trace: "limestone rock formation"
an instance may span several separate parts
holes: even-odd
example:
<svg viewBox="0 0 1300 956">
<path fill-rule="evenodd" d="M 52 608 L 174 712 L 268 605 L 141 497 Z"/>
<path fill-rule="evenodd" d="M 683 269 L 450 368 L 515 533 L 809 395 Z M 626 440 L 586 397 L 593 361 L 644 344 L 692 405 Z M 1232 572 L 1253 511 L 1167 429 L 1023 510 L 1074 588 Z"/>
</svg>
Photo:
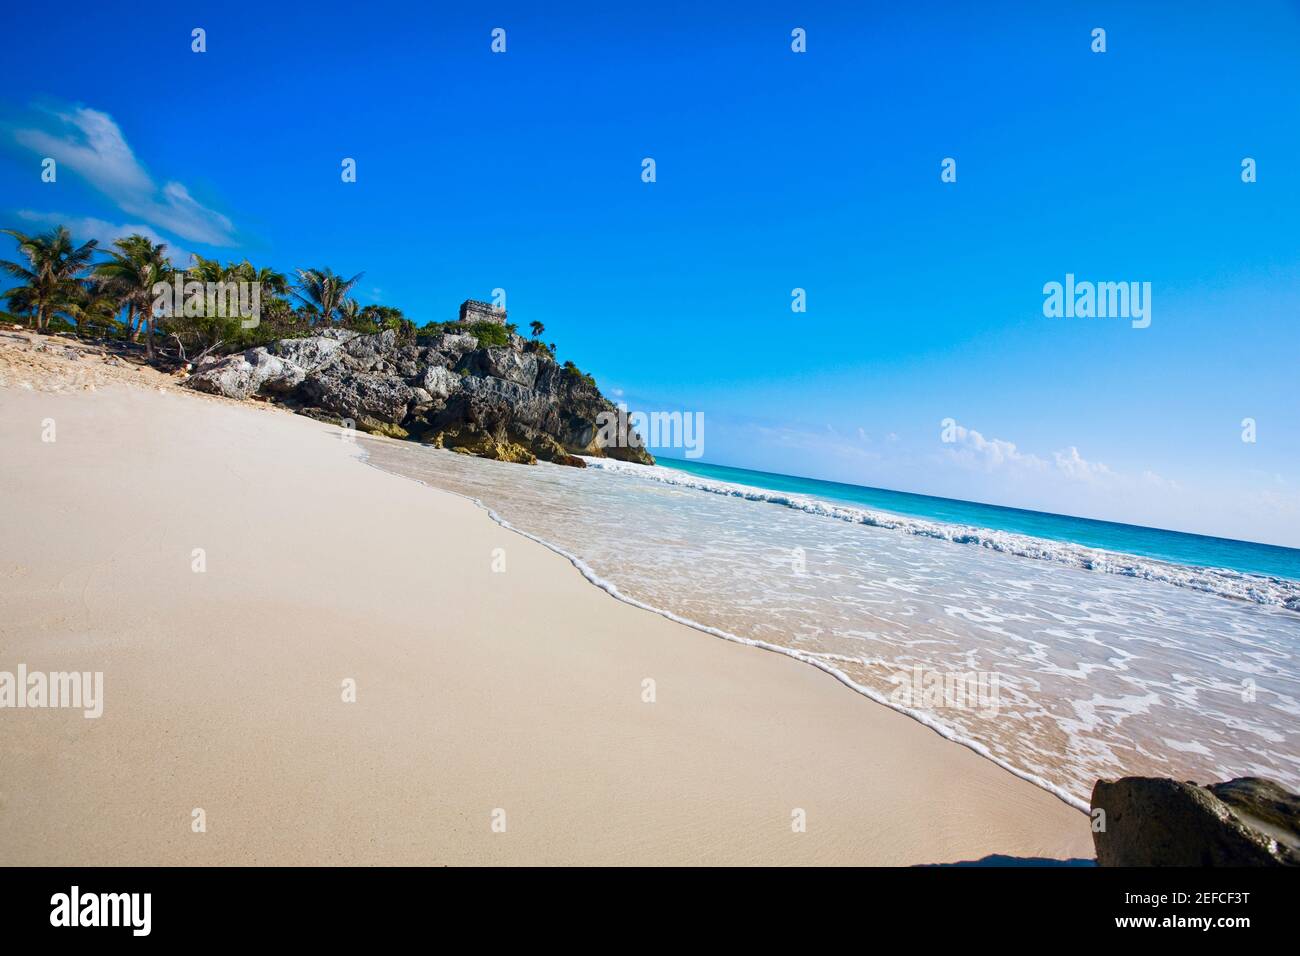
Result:
<svg viewBox="0 0 1300 956">
<path fill-rule="evenodd" d="M 263 347 L 204 366 L 185 382 L 195 389 L 243 400 L 256 394 L 281 395 L 289 393 L 303 383 L 307 373 L 302 367 L 270 353 Z"/>
<path fill-rule="evenodd" d="M 615 408 L 586 376 L 557 364 L 546 349 L 511 334 L 506 345 L 481 347 L 474 334 L 445 332 L 404 342 L 391 330 L 369 335 L 331 328 L 311 337 L 285 339 L 201 365 L 184 383 L 194 389 L 238 399 L 258 397 L 281 403 L 309 416 L 333 422 L 349 421 L 364 432 L 406 438 L 498 460 L 531 463 L 541 460 L 582 467 L 582 455 L 654 464 L 641 439 L 624 425 L 601 430 L 605 420 L 619 422 Z"/>
</svg>

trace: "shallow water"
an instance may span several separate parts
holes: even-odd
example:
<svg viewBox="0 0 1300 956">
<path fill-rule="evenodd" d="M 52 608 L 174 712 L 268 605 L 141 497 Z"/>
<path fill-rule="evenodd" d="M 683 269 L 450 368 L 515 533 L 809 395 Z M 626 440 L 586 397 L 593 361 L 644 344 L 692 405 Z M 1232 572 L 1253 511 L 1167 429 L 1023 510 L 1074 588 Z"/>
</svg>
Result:
<svg viewBox="0 0 1300 956">
<path fill-rule="evenodd" d="M 1046 541 L 1039 558 L 991 548 L 977 538 L 936 536 L 833 516 L 831 508 L 801 508 L 680 483 L 670 469 L 526 467 L 482 460 L 417 445 L 363 440 L 372 465 L 477 499 L 511 525 L 578 559 L 589 577 L 629 599 L 735 638 L 771 645 L 832 671 L 859 690 L 916 717 L 1079 806 L 1085 806 L 1095 779 L 1139 773 L 1205 781 L 1260 774 L 1300 790 L 1300 615 L 1283 607 L 1120 572 L 1124 556 L 1110 556 L 1111 572 L 1055 560 Z M 933 692 L 947 678 L 948 694 Z"/>
<path fill-rule="evenodd" d="M 813 499 L 835 505 L 845 505 L 870 523 L 891 522 L 917 533 L 928 533 L 930 524 L 941 524 L 950 538 L 956 529 L 981 539 L 978 543 L 998 549 L 1052 549 L 1054 559 L 1069 564 L 1090 548 L 1125 557 L 1127 570 L 1162 575 L 1182 572 L 1184 585 L 1193 577 L 1208 590 L 1267 603 L 1285 603 L 1285 598 L 1300 598 L 1300 549 L 1111 522 L 757 471 L 679 459 L 660 458 L 660 478 L 688 482 L 691 475 L 701 487 L 735 486 L 763 489 L 771 500 Z M 628 468 L 615 462 L 601 462 L 608 467 Z"/>
</svg>

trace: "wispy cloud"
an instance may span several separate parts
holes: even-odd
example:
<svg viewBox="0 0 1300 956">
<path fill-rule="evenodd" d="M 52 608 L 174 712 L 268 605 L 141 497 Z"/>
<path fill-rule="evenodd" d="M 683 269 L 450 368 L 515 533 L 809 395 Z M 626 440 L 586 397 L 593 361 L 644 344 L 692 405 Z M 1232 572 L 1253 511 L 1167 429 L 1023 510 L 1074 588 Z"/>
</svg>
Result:
<svg viewBox="0 0 1300 956">
<path fill-rule="evenodd" d="M 159 186 L 137 159 L 116 122 L 106 113 L 78 105 L 65 110 L 46 110 L 43 114 L 50 121 L 44 126 L 15 127 L 10 133 L 15 142 L 41 156 L 55 158 L 60 170 L 70 169 L 129 215 L 188 240 L 218 246 L 234 245 L 234 225 L 228 217 L 199 203 L 181 182 L 169 181 Z"/>
<path fill-rule="evenodd" d="M 988 471 L 1011 468 L 1041 472 L 1046 471 L 1049 466 L 1046 460 L 1035 455 L 1021 452 L 1013 442 L 995 438 L 989 439 L 978 431 L 953 423 L 946 427 L 943 439 L 950 447 L 945 449 L 946 456 L 956 463 Z"/>
<path fill-rule="evenodd" d="M 176 267 L 184 267 L 189 264 L 191 253 L 160 235 L 148 225 L 141 223 L 114 224 L 106 220 L 90 217 L 76 217 L 53 212 L 39 212 L 31 210 L 17 210 L 17 216 L 24 221 L 48 227 L 62 225 L 67 226 L 77 242 L 93 239 L 98 241 L 100 248 L 107 249 L 114 240 L 133 234 L 144 235 L 155 243 L 164 243 L 167 247 L 167 256 Z"/>
<path fill-rule="evenodd" d="M 1115 473 L 1104 463 L 1088 461 L 1082 457 L 1076 447 L 1071 446 L 1063 451 L 1056 451 L 1053 456 L 1057 471 L 1073 480 L 1088 481 L 1106 480 L 1115 477 Z M 1146 474 L 1154 476 L 1152 472 Z"/>
<path fill-rule="evenodd" d="M 1123 476 L 1104 463 L 1084 458 L 1077 447 L 1071 446 L 1054 452 L 1048 457 L 1020 450 L 1014 442 L 996 438 L 987 438 L 978 431 L 954 423 L 944 431 L 945 453 L 949 460 L 969 468 L 975 468 L 988 472 L 1006 472 L 1037 475 L 1047 478 L 1055 477 L 1071 482 L 1103 486 L 1135 483 L 1133 479 Z M 1141 483 L 1175 491 L 1178 485 L 1148 469 L 1141 474 Z"/>
</svg>

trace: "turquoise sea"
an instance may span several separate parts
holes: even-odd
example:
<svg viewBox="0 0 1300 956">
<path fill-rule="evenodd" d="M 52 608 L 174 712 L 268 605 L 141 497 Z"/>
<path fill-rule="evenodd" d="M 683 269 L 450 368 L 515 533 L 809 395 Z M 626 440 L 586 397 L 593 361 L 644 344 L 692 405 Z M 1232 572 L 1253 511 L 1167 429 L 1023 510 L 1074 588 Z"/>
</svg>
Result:
<svg viewBox="0 0 1300 956">
<path fill-rule="evenodd" d="M 1300 788 L 1300 552 L 1291 549 L 662 458 L 656 467 L 588 457 L 585 468 L 492 462 L 407 443 L 364 442 L 371 464 L 477 500 L 497 519 L 566 555 L 591 582 L 619 598 L 717 636 L 789 655 L 829 673 L 858 692 L 908 715 L 1083 809 L 1096 779 L 1138 774 L 1207 781 L 1254 775 Z"/>
<path fill-rule="evenodd" d="M 1300 549 L 1013 508 L 704 463 L 689 460 L 658 457 L 659 465 L 710 479 L 880 510 L 903 516 L 978 527 L 1128 554 L 1187 566 L 1228 569 L 1246 574 L 1267 575 L 1300 580 Z"/>
</svg>

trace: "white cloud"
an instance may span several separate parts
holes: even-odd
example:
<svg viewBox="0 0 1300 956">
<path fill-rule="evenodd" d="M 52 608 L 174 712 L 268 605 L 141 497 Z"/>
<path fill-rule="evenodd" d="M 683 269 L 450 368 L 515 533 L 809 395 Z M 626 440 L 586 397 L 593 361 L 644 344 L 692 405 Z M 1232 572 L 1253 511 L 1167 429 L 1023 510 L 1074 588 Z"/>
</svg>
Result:
<svg viewBox="0 0 1300 956">
<path fill-rule="evenodd" d="M 175 266 L 182 267 L 189 265 L 191 253 L 161 236 L 147 224 L 138 223 L 114 224 L 108 221 L 92 217 L 77 217 L 54 213 L 20 210 L 16 213 L 20 219 L 47 227 L 62 225 L 68 228 L 77 244 L 93 238 L 98 241 L 100 249 L 107 251 L 114 240 L 133 234 L 144 235 L 155 243 L 165 243 L 168 257 Z"/>
<path fill-rule="evenodd" d="M 1048 465 L 1046 461 L 1034 455 L 1020 452 L 1014 443 L 1000 439 L 987 439 L 979 432 L 954 423 L 950 428 L 951 436 L 950 446 L 946 451 L 950 459 L 964 465 L 990 471 L 1012 467 L 1035 471 L 1044 471 Z"/>
<path fill-rule="evenodd" d="M 118 126 L 108 114 L 90 108 L 77 106 L 65 111 L 47 111 L 56 122 L 57 129 L 20 128 L 13 131 L 14 141 L 43 157 L 53 157 L 62 169 L 71 169 L 130 215 L 189 240 L 217 246 L 234 245 L 234 226 L 230 219 L 196 201 L 183 184 L 171 180 L 159 187 L 137 159 Z"/>
<path fill-rule="evenodd" d="M 1056 467 L 1058 471 L 1070 478 L 1082 481 L 1092 481 L 1103 480 L 1115 477 L 1115 473 L 1103 463 L 1094 463 L 1083 459 L 1076 447 L 1070 446 L 1067 450 L 1055 452 L 1054 457 Z"/>
<path fill-rule="evenodd" d="M 996 438 L 988 439 L 979 432 L 954 423 L 950 430 L 953 438 L 946 452 L 950 459 L 964 466 L 978 468 L 987 472 L 1006 471 L 1044 475 L 1057 475 L 1067 480 L 1088 483 L 1103 483 L 1118 479 L 1117 475 L 1107 464 L 1085 460 L 1075 445 L 1053 453 L 1050 460 L 1032 453 L 1022 452 L 1014 442 Z"/>
</svg>

